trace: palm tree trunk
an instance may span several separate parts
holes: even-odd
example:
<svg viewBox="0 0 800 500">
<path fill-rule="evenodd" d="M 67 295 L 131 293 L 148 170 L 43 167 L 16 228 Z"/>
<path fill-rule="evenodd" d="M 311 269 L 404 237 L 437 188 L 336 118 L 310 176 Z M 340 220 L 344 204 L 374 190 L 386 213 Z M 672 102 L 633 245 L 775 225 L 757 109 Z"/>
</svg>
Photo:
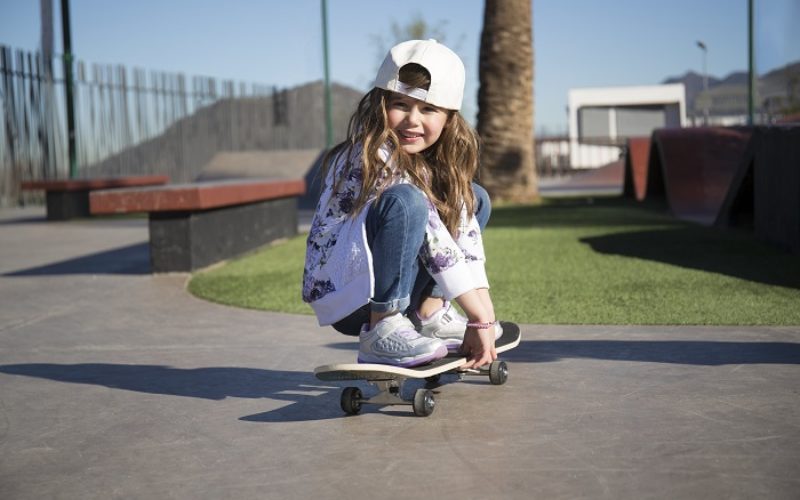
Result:
<svg viewBox="0 0 800 500">
<path fill-rule="evenodd" d="M 521 202 L 534 201 L 538 196 L 538 185 L 535 167 L 533 122 L 534 113 L 533 84 L 532 0 L 485 0 L 483 28 L 481 38 L 479 72 L 480 86 L 478 96 L 479 111 L 477 129 L 482 139 L 480 179 L 493 198 Z"/>
</svg>

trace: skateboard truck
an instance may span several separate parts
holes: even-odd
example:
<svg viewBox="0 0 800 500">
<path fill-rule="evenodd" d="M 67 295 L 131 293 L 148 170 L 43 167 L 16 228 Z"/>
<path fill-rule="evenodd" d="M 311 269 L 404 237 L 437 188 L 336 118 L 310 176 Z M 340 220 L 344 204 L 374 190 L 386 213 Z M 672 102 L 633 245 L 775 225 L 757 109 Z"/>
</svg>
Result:
<svg viewBox="0 0 800 500">
<path fill-rule="evenodd" d="M 416 416 L 428 416 L 432 414 L 435 408 L 435 400 L 433 390 L 422 388 L 416 390 L 413 399 L 407 400 L 402 398 L 402 388 L 407 379 L 402 377 L 392 379 L 368 379 L 367 382 L 377 387 L 380 392 L 369 398 L 364 398 L 361 390 L 356 387 L 348 387 L 343 390 L 340 400 L 342 410 L 349 415 L 354 415 L 359 413 L 363 404 L 390 405 L 411 405 Z M 443 373 L 455 373 L 461 378 L 468 375 L 488 376 L 492 385 L 502 385 L 507 381 L 508 371 L 506 363 L 498 359 L 489 364 L 476 369 L 456 370 Z M 441 373 L 424 379 L 430 383 L 438 383 Z"/>
<path fill-rule="evenodd" d="M 428 416 L 433 413 L 435 406 L 435 399 L 431 390 L 421 388 L 416 390 L 412 400 L 403 399 L 401 393 L 405 379 L 395 379 L 391 380 L 368 380 L 369 383 L 378 387 L 379 393 L 370 398 L 364 398 L 360 389 L 356 387 L 348 387 L 343 390 L 340 401 L 342 410 L 349 415 L 354 415 L 360 412 L 362 404 L 393 405 L 411 405 L 415 415 L 420 416 Z"/>
</svg>

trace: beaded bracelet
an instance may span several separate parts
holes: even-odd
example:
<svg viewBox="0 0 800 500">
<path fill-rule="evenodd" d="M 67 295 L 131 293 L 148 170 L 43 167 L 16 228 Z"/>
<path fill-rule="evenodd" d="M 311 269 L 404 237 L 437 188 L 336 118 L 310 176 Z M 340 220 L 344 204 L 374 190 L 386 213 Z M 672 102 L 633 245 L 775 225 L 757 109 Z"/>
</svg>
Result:
<svg viewBox="0 0 800 500">
<path fill-rule="evenodd" d="M 473 322 L 468 322 L 467 325 L 468 328 L 484 329 L 488 329 L 496 324 L 496 322 L 483 323 Z"/>
</svg>

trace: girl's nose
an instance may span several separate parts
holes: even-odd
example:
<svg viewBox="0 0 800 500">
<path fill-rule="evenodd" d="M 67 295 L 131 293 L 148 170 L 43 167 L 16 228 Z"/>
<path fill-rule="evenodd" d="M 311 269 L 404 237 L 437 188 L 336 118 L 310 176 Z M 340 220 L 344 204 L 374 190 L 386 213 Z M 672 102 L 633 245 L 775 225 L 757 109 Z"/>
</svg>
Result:
<svg viewBox="0 0 800 500">
<path fill-rule="evenodd" d="M 421 114 L 417 106 L 412 106 L 409 110 L 406 116 L 406 120 L 412 124 L 418 124 L 421 116 Z"/>
</svg>

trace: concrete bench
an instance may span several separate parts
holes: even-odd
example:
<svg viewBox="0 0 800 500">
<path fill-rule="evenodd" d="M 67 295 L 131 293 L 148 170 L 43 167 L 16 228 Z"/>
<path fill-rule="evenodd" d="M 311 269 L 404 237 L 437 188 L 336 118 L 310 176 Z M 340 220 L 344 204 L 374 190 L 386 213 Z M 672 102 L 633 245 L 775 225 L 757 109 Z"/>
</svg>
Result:
<svg viewBox="0 0 800 500">
<path fill-rule="evenodd" d="M 21 190 L 43 190 L 46 194 L 47 220 L 67 220 L 80 217 L 86 217 L 90 216 L 89 203 L 89 195 L 92 191 L 99 190 L 144 186 L 163 185 L 169 183 L 169 177 L 164 175 L 147 175 L 143 176 L 131 176 L 100 178 L 49 180 L 27 181 L 21 183 Z"/>
<path fill-rule="evenodd" d="M 95 191 L 90 194 L 90 210 L 92 214 L 114 214 L 144 212 L 148 213 L 151 266 L 153 272 L 186 272 L 199 269 L 257 248 L 277 239 L 296 235 L 298 230 L 297 200 L 305 191 L 304 180 L 275 180 L 239 179 L 222 181 L 170 185 L 166 186 Z"/>
</svg>

